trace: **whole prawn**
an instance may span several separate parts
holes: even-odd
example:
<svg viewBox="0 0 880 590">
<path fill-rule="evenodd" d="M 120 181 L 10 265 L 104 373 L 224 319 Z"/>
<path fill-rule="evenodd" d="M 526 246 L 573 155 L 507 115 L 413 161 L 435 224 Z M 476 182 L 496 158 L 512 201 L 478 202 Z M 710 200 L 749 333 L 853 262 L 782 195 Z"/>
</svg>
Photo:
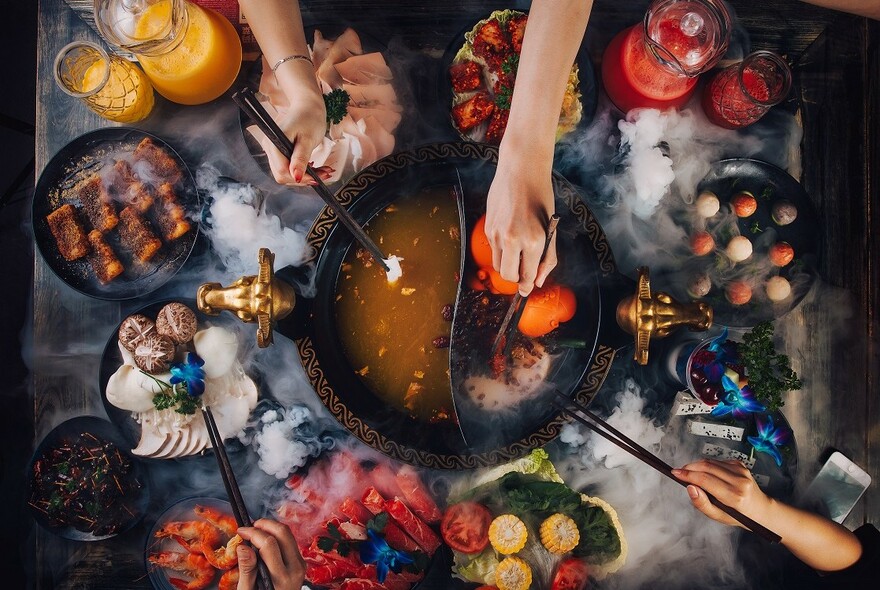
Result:
<svg viewBox="0 0 880 590">
<path fill-rule="evenodd" d="M 169 582 L 176 588 L 180 590 L 203 590 L 211 584 L 215 576 L 215 570 L 204 556 L 193 553 L 185 553 L 169 551 L 162 551 L 150 555 L 148 560 L 151 564 L 181 572 L 193 579 L 188 581 L 180 578 L 169 577 Z"/>
<path fill-rule="evenodd" d="M 155 532 L 155 538 L 172 538 L 193 554 L 203 554 L 207 552 L 211 552 L 221 544 L 221 537 L 219 529 L 208 522 L 196 521 L 173 521 L 167 523 Z"/>
<path fill-rule="evenodd" d="M 203 547 L 203 552 L 208 561 L 216 568 L 222 570 L 229 570 L 237 565 L 237 556 L 236 549 L 244 541 L 237 533 L 238 525 L 233 517 L 214 508 L 200 505 L 196 505 L 194 511 L 197 516 L 205 520 L 229 537 L 227 543 L 215 549 Z"/>
</svg>

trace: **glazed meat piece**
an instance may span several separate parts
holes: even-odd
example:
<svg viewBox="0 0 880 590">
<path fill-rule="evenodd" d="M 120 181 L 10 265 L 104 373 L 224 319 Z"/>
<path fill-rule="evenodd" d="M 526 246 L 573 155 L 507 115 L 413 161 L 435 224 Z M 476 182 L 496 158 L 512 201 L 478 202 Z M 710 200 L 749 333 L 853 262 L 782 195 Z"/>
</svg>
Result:
<svg viewBox="0 0 880 590">
<path fill-rule="evenodd" d="M 46 219 L 50 230 L 56 241 L 60 253 L 65 260 L 72 261 L 81 258 L 89 252 L 89 242 L 78 217 L 76 209 L 71 204 L 65 204 L 48 215 Z"/>
<path fill-rule="evenodd" d="M 454 92 L 460 93 L 472 91 L 478 89 L 482 83 L 482 67 L 477 63 L 470 61 L 467 61 L 451 66 L 449 73 Z"/>
<path fill-rule="evenodd" d="M 132 205 L 140 213 L 145 213 L 152 205 L 154 200 L 153 196 L 146 185 L 137 178 L 128 162 L 123 160 L 118 160 L 114 165 L 114 179 L 111 185 L 119 199 L 129 205 Z"/>
<path fill-rule="evenodd" d="M 491 117 L 488 129 L 486 134 L 485 141 L 490 144 L 499 145 L 505 131 L 509 116 L 510 110 L 495 108 Z"/>
<path fill-rule="evenodd" d="M 470 99 L 453 107 L 452 112 L 452 117 L 457 128 L 462 131 L 467 131 L 487 119 L 492 113 L 495 107 L 494 103 L 486 92 L 480 92 Z"/>
<path fill-rule="evenodd" d="M 122 210 L 120 214 L 119 235 L 123 244 L 134 253 L 135 257 L 142 262 L 146 262 L 153 258 L 161 247 L 162 243 L 152 231 L 148 223 L 133 207 L 129 206 Z"/>
<path fill-rule="evenodd" d="M 182 177 L 182 172 L 176 160 L 163 149 L 155 144 L 150 137 L 145 137 L 136 148 L 134 152 L 134 156 L 135 160 L 145 161 L 150 164 L 153 173 L 157 178 L 156 184 L 160 184 L 163 182 L 174 184 L 178 183 Z"/>
<path fill-rule="evenodd" d="M 111 248 L 104 239 L 103 234 L 97 230 L 93 230 L 88 234 L 88 238 L 92 251 L 88 256 L 88 260 L 97 277 L 102 284 L 106 284 L 122 274 L 124 267 Z"/>
<path fill-rule="evenodd" d="M 496 61 L 505 57 L 511 51 L 511 45 L 507 33 L 497 19 L 490 19 L 478 30 L 473 42 L 474 50 L 475 54 L 489 61 Z"/>
<path fill-rule="evenodd" d="M 159 205 L 155 211 L 156 215 L 155 219 L 165 241 L 172 241 L 177 239 L 189 232 L 191 228 L 190 222 L 186 218 L 186 214 L 184 209 L 180 203 L 172 185 L 169 183 L 163 183 L 158 190 L 158 194 L 160 201 Z"/>
<path fill-rule="evenodd" d="M 507 24 L 507 29 L 510 36 L 512 48 L 515 53 L 519 54 L 522 49 L 522 43 L 525 31 L 528 16 L 524 14 L 512 17 Z"/>
<path fill-rule="evenodd" d="M 119 221 L 114 204 L 100 177 L 94 174 L 85 180 L 77 186 L 77 195 L 88 218 L 93 228 L 101 232 L 107 232 L 114 228 Z"/>
</svg>

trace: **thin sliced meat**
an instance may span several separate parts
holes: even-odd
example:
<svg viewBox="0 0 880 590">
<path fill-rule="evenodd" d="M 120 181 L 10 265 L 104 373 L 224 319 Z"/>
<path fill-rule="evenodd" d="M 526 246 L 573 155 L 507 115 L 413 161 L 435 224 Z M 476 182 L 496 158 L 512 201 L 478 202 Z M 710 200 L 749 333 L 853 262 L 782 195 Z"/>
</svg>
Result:
<svg viewBox="0 0 880 590">
<path fill-rule="evenodd" d="M 327 59 L 334 63 L 339 63 L 354 55 L 359 55 L 364 53 L 361 41 L 355 30 L 351 28 L 347 28 L 344 32 L 333 41 L 333 45 L 328 52 Z"/>
<path fill-rule="evenodd" d="M 368 510 L 358 501 L 348 497 L 341 504 L 339 510 L 346 517 L 355 522 L 362 524 L 365 524 L 374 515 Z"/>
<path fill-rule="evenodd" d="M 374 117 L 388 133 L 393 133 L 399 125 L 402 116 L 399 111 L 383 108 L 382 109 L 381 105 L 377 108 L 368 108 L 352 106 L 347 107 L 348 113 L 356 120 L 365 119 L 370 116 Z"/>
<path fill-rule="evenodd" d="M 418 517 L 430 524 L 438 523 L 443 515 L 424 485 L 417 471 L 412 467 L 407 465 L 401 468 L 396 475 L 396 481 L 407 504 Z"/>
<path fill-rule="evenodd" d="M 345 83 L 342 87 L 350 95 L 350 106 L 366 108 L 374 108 L 383 107 L 391 110 L 402 111 L 402 107 L 398 104 L 396 92 L 390 83 L 363 85 Z"/>
<path fill-rule="evenodd" d="M 416 551 L 420 549 L 420 545 L 415 540 L 409 536 L 397 525 L 389 520 L 384 530 L 385 539 L 391 547 L 399 550 L 408 551 Z M 366 490 L 361 503 L 373 514 L 377 515 L 385 511 L 385 500 L 376 488 L 371 487 Z"/>
<path fill-rule="evenodd" d="M 401 496 L 403 493 L 396 480 L 396 472 L 386 463 L 380 462 L 370 471 L 369 475 L 372 482 L 376 489 L 386 498 L 392 498 L 396 496 Z"/>
<path fill-rule="evenodd" d="M 310 48 L 310 54 L 315 68 L 318 68 L 324 61 L 330 49 L 333 44 L 333 40 L 328 39 L 324 37 L 320 30 L 316 29 L 313 36 L 313 42 Z"/>
<path fill-rule="evenodd" d="M 335 65 L 337 72 L 347 82 L 355 84 L 364 84 L 387 83 L 393 78 L 392 73 L 381 53 L 376 52 L 353 56 Z"/>
<path fill-rule="evenodd" d="M 342 132 L 342 136 L 349 139 L 350 159 L 354 172 L 359 171 L 377 159 L 377 149 L 371 138 L 368 137 L 365 132 L 365 125 L 363 121 L 355 122 L 349 114 L 336 127 Z"/>
<path fill-rule="evenodd" d="M 392 519 L 414 539 L 428 555 L 433 555 L 442 542 L 428 525 L 414 514 L 399 497 L 395 497 L 394 499 L 386 503 L 386 509 Z"/>
<path fill-rule="evenodd" d="M 358 121 L 359 126 L 363 122 L 363 134 L 371 140 L 376 150 L 376 159 L 380 159 L 393 153 L 395 145 L 395 137 L 384 129 L 378 120 L 371 116 Z"/>
</svg>

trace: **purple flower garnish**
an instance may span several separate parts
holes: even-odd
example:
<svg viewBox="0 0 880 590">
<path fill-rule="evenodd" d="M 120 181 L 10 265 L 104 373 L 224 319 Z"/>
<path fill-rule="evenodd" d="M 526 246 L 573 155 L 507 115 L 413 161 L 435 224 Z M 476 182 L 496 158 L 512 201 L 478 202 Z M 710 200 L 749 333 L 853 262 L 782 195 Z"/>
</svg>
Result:
<svg viewBox="0 0 880 590">
<path fill-rule="evenodd" d="M 791 435 L 791 431 L 782 426 L 775 428 L 772 416 L 766 414 L 766 421 L 762 420 L 760 416 L 756 416 L 757 433 L 757 437 L 750 436 L 746 438 L 756 451 L 769 454 L 774 460 L 778 466 L 782 466 L 782 456 L 779 449 L 789 441 Z"/>
<path fill-rule="evenodd" d="M 188 352 L 185 362 L 173 364 L 170 369 L 171 374 L 170 383 L 174 385 L 185 382 L 188 394 L 194 397 L 202 395 L 205 389 L 205 373 L 202 368 L 205 361 L 195 353 Z"/>
<path fill-rule="evenodd" d="M 741 389 L 725 374 L 721 379 L 725 394 L 719 403 L 711 412 L 711 416 L 716 417 L 723 417 L 731 414 L 736 420 L 745 420 L 750 414 L 758 412 L 764 412 L 766 409 L 764 405 L 757 401 L 751 388 L 747 385 Z"/>
<path fill-rule="evenodd" d="M 409 554 L 391 548 L 386 541 L 373 530 L 367 528 L 368 540 L 361 542 L 359 547 L 360 557 L 364 564 L 376 564 L 377 579 L 380 584 L 384 582 L 389 570 L 399 574 L 404 565 L 413 564 L 413 559 Z"/>
</svg>

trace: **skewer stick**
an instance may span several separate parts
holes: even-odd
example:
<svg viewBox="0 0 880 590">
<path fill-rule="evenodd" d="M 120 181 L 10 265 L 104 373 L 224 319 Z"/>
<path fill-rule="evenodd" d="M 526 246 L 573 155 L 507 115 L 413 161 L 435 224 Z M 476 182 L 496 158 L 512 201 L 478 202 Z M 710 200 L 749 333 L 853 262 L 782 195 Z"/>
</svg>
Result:
<svg viewBox="0 0 880 590">
<path fill-rule="evenodd" d="M 339 203 L 312 166 L 306 165 L 306 173 L 314 180 L 313 188 L 341 222 L 370 254 L 386 273 L 392 272 L 388 260 L 360 225 L 355 220 L 349 211 Z M 293 144 L 267 112 L 257 99 L 252 89 L 246 86 L 231 96 L 238 106 L 267 137 L 284 156 L 289 159 L 293 152 Z M 399 272 L 399 262 L 395 270 Z M 397 261 L 396 256 L 392 263 Z"/>
<path fill-rule="evenodd" d="M 202 405 L 201 409 L 203 414 L 214 453 L 217 460 L 222 480 L 232 507 L 234 517 L 239 526 L 252 527 L 253 522 L 248 512 L 239 487 L 236 480 L 235 475 L 226 453 L 224 444 L 209 406 Z M 258 558 L 257 564 L 258 570 L 258 589 L 263 590 L 275 590 L 267 567 L 264 562 Z"/>
<path fill-rule="evenodd" d="M 554 406 L 588 428 L 677 483 L 686 487 L 688 483 L 677 478 L 672 473 L 672 468 L 658 457 L 610 425 L 597 415 L 578 402 L 570 399 L 557 391 L 557 395 L 564 403 L 554 400 Z M 710 502 L 715 506 L 761 537 L 770 542 L 777 543 L 781 541 L 781 537 L 755 521 L 736 510 L 724 504 L 711 495 L 707 493 Z M 566 404 L 573 406 L 574 410 L 570 408 Z"/>
</svg>

